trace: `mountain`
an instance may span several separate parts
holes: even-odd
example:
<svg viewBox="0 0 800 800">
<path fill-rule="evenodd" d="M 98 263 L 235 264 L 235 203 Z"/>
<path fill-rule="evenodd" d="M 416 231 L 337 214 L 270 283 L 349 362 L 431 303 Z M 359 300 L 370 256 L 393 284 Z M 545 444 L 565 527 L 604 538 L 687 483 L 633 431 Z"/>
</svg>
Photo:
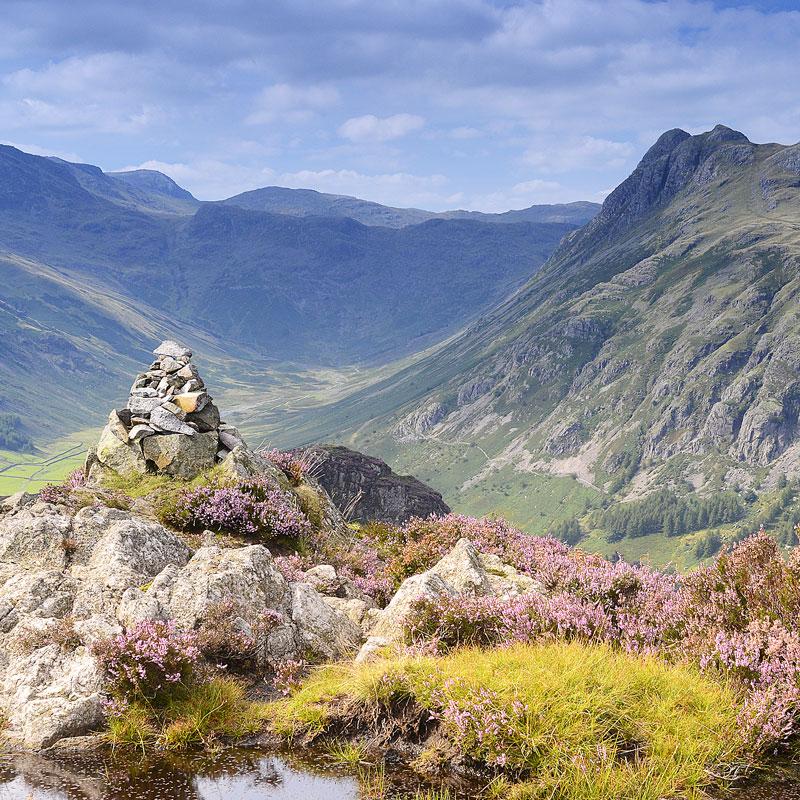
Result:
<svg viewBox="0 0 800 800">
<path fill-rule="evenodd" d="M 156 172 L 105 173 L 95 166 L 36 156 L 3 145 L 0 156 L 0 412 L 21 414 L 28 432 L 53 434 L 83 424 L 111 401 L 134 362 L 141 361 L 153 339 L 182 338 L 226 371 L 238 377 L 242 363 L 264 377 L 277 365 L 290 361 L 321 368 L 383 363 L 437 343 L 518 288 L 576 226 L 565 222 L 521 222 L 498 226 L 471 219 L 434 219 L 401 228 L 367 226 L 347 217 L 295 216 L 249 210 L 221 203 L 200 203 L 167 177 Z M 42 413 L 58 397 L 58 411 Z"/>
<path fill-rule="evenodd" d="M 568 236 L 545 265 L 518 292 L 419 361 L 308 418 L 283 415 L 283 432 L 297 439 L 331 439 L 337 431 L 349 433 L 349 443 L 437 486 L 452 507 L 473 512 L 503 511 L 530 530 L 545 530 L 554 522 L 618 500 L 631 501 L 657 489 L 708 496 L 717 491 L 770 490 L 800 474 L 800 145 L 754 144 L 738 132 L 719 126 L 695 137 L 679 129 L 663 134 L 589 224 Z"/>
<path fill-rule="evenodd" d="M 550 223 L 567 223 L 577 227 L 586 224 L 598 211 L 600 206 L 595 203 L 580 201 L 566 204 L 544 205 L 535 205 L 525 209 L 494 214 L 460 210 L 441 212 L 432 212 L 414 208 L 394 208 L 348 196 L 322 193 L 307 189 L 292 189 L 281 187 L 266 187 L 240 194 L 221 202 L 246 209 L 304 217 L 308 216 L 347 217 L 371 226 L 404 227 L 435 219 L 469 219 L 486 222 L 502 223 L 525 222 Z"/>
</svg>

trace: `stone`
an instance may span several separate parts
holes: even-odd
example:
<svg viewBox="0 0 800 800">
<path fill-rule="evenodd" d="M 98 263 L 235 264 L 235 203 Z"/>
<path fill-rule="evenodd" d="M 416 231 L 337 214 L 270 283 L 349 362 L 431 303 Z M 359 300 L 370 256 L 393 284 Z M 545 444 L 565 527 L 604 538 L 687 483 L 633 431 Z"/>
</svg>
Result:
<svg viewBox="0 0 800 800">
<path fill-rule="evenodd" d="M 158 471 L 188 480 L 192 479 L 202 472 L 214 466 L 218 444 L 216 432 L 198 433 L 192 431 L 192 436 L 161 434 L 144 438 L 142 445 L 145 459 Z"/>
<path fill-rule="evenodd" d="M 331 607 L 325 600 L 309 583 L 291 583 L 291 618 L 297 627 L 300 641 L 303 650 L 315 656 L 331 660 L 354 654 L 358 649 L 362 640 L 361 628 L 345 614 Z"/>
<path fill-rule="evenodd" d="M 174 358 L 170 356 L 165 356 L 160 362 L 160 368 L 167 374 L 178 372 L 182 368 L 182 364 Z"/>
<path fill-rule="evenodd" d="M 368 611 L 370 610 L 368 604 L 364 601 L 358 598 L 343 598 L 331 596 L 323 596 L 324 602 L 340 614 L 347 616 L 352 622 L 360 627 L 364 632 L 365 628 L 364 621 Z"/>
<path fill-rule="evenodd" d="M 207 393 L 202 390 L 197 392 L 190 392 L 183 394 L 177 394 L 174 398 L 174 403 L 180 407 L 185 413 L 193 413 L 201 410 L 205 406 L 209 399 Z"/>
<path fill-rule="evenodd" d="M 169 568 L 156 578 L 146 594 L 154 597 L 165 607 L 178 625 L 187 629 L 195 629 L 204 621 L 212 605 L 232 598 L 254 615 L 261 615 L 269 609 L 288 611 L 289 592 L 286 580 L 275 564 L 269 550 L 260 544 L 233 549 L 214 546 L 200 547 L 182 569 Z"/>
<path fill-rule="evenodd" d="M 335 595 L 339 589 L 341 584 L 335 569 L 332 565 L 323 564 L 314 567 L 306 571 L 306 580 L 320 593 L 326 595 Z"/>
<path fill-rule="evenodd" d="M 192 351 L 172 340 L 164 340 L 157 348 L 153 350 L 154 355 L 162 359 L 168 355 L 175 359 L 188 358 L 192 358 Z"/>
<path fill-rule="evenodd" d="M 130 395 L 133 397 L 153 398 L 159 396 L 159 392 L 155 389 L 147 387 L 131 389 Z"/>
<path fill-rule="evenodd" d="M 128 442 L 128 431 L 126 426 L 119 414 L 116 410 L 112 410 L 109 415 L 108 422 L 108 427 L 115 437 L 124 442 Z"/>
<path fill-rule="evenodd" d="M 204 385 L 202 381 L 198 379 L 193 378 L 186 381 L 180 389 L 178 394 L 185 394 L 194 392 L 198 392 L 204 388 Z"/>
<path fill-rule="evenodd" d="M 150 417 L 150 422 L 151 426 L 160 431 L 177 434 L 183 434 L 187 436 L 195 436 L 196 432 L 167 409 L 159 406 L 152 410 Z"/>
<path fill-rule="evenodd" d="M 236 428 L 229 426 L 224 428 L 221 426 L 219 430 L 219 439 L 221 444 L 229 450 L 233 451 L 236 447 L 241 446 L 246 447 L 246 444 L 242 436 Z"/>
<path fill-rule="evenodd" d="M 267 458 L 244 447 L 238 446 L 231 451 L 222 463 L 222 472 L 230 478 L 246 478 L 258 475 L 269 475 L 274 479 L 276 486 L 286 487 L 289 483 L 284 473 L 276 468 Z"/>
<path fill-rule="evenodd" d="M 181 420 L 185 420 L 186 414 L 181 407 L 170 401 L 162 403 L 161 407 L 177 417 L 177 418 Z"/>
<path fill-rule="evenodd" d="M 201 431 L 207 431 L 216 430 L 220 424 L 220 416 L 218 408 L 210 401 L 200 410 L 187 415 L 187 422 L 193 422 L 198 425 Z"/>
<path fill-rule="evenodd" d="M 508 597 L 531 592 L 543 592 L 543 587 L 530 577 L 518 573 L 516 569 L 504 563 L 496 556 L 479 554 L 468 539 L 462 538 L 439 562 L 426 572 L 409 577 L 401 585 L 387 607 L 373 616 L 365 613 L 361 623 L 370 633 L 356 660 L 360 662 L 372 659 L 384 648 L 389 648 L 402 642 L 405 634 L 405 624 L 415 602 L 421 598 L 433 599 L 443 596 L 503 596 Z"/>
<path fill-rule="evenodd" d="M 193 364 L 186 364 L 179 369 L 177 373 L 178 376 L 186 381 L 194 379 L 199 381 L 202 384 L 198 370 Z"/>
<path fill-rule="evenodd" d="M 21 747 L 32 749 L 46 748 L 61 738 L 85 734 L 100 727 L 103 721 L 105 696 L 101 671 L 93 656 L 84 646 L 67 654 L 56 644 L 50 644 L 20 658 L 12 658 L 6 670 L 0 693 L 0 704 L 9 727 L 5 736 Z"/>
<path fill-rule="evenodd" d="M 137 442 L 148 436 L 155 434 L 157 432 L 147 424 L 139 424 L 132 427 L 131 431 L 129 432 L 128 437 L 131 442 Z"/>
<path fill-rule="evenodd" d="M 103 430 L 97 446 L 96 455 L 100 464 L 122 475 L 146 472 L 145 460 L 138 445 L 130 444 L 126 441 L 121 441 L 112 431 L 108 424 Z"/>
<path fill-rule="evenodd" d="M 158 396 L 150 397 L 139 397 L 134 395 L 129 397 L 128 404 L 128 408 L 135 416 L 147 415 L 151 414 L 154 409 L 159 407 L 164 400 Z"/>
<path fill-rule="evenodd" d="M 23 490 L 2 499 L 0 499 L 0 511 L 5 512 L 11 512 L 31 504 L 36 500 L 37 495 L 28 493 Z"/>
</svg>

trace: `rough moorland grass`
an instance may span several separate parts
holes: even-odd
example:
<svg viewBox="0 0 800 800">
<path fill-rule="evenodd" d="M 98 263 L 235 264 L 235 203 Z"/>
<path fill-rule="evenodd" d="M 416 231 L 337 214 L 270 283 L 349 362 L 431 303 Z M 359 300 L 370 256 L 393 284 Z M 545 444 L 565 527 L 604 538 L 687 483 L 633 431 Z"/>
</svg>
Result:
<svg viewBox="0 0 800 800">
<path fill-rule="evenodd" d="M 345 664 L 320 667 L 292 697 L 273 703 L 269 711 L 273 730 L 287 739 L 311 740 L 345 729 L 365 735 L 372 719 L 385 726 L 387 713 L 407 714 L 410 706 L 439 715 L 439 731 L 452 746 L 453 753 L 461 753 L 498 776 L 495 789 L 508 800 L 555 798 L 562 800 L 658 800 L 665 797 L 697 798 L 744 755 L 736 723 L 739 700 L 731 689 L 700 675 L 695 669 L 613 651 L 605 646 L 554 643 L 488 651 L 460 650 L 443 658 L 421 657 L 359 665 Z M 437 757 L 431 753 L 422 756 L 428 761 Z"/>
<path fill-rule="evenodd" d="M 176 688 L 172 697 L 164 704 L 156 708 L 142 701 L 134 701 L 110 716 L 108 726 L 109 737 L 114 746 L 133 747 L 144 751 L 157 747 L 169 750 L 180 750 L 209 745 L 216 741 L 240 738 L 258 731 L 263 727 L 263 706 L 247 702 L 243 687 L 233 679 L 223 677 L 189 687 Z"/>
</svg>

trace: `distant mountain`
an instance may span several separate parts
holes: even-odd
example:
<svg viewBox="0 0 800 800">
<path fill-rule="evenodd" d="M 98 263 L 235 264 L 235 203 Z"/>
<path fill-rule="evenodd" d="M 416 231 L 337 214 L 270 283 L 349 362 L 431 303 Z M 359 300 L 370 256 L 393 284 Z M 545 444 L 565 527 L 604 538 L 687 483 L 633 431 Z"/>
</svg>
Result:
<svg viewBox="0 0 800 800">
<path fill-rule="evenodd" d="M 513 291 L 540 266 L 575 224 L 560 222 L 522 222 L 499 226 L 472 219 L 434 219 L 401 228 L 364 225 L 348 217 L 297 216 L 249 210 L 221 203 L 200 203 L 163 174 L 146 170 L 105 174 L 97 167 L 30 155 L 11 147 L 0 147 L 0 412 L 20 413 L 29 431 L 70 430 L 94 408 L 102 408 L 153 339 L 171 335 L 206 350 L 210 358 L 228 359 L 231 373 L 240 359 L 275 364 L 290 361 L 321 367 L 386 362 L 438 342 Z M 57 399 L 58 411 L 41 412 Z"/>
<path fill-rule="evenodd" d="M 308 216 L 347 217 L 371 226 L 404 227 L 435 219 L 469 219 L 478 221 L 498 223 L 529 222 L 546 223 L 554 222 L 581 226 L 590 220 L 600 209 L 600 204 L 582 201 L 565 204 L 547 205 L 535 205 L 525 209 L 493 214 L 460 210 L 441 212 L 433 212 L 412 208 L 394 208 L 348 196 L 322 193 L 307 189 L 292 189 L 281 187 L 266 187 L 237 195 L 221 202 L 225 204 L 248 209 L 304 217 Z"/>
<path fill-rule="evenodd" d="M 599 214 L 588 225 L 568 236 L 547 263 L 520 290 L 424 359 L 310 418 L 283 416 L 283 431 L 297 439 L 329 439 L 346 430 L 352 444 L 434 484 L 452 507 L 478 512 L 503 510 L 533 531 L 612 499 L 632 499 L 660 487 L 676 493 L 773 488 L 800 476 L 800 147 L 752 143 L 740 132 L 720 126 L 698 136 L 674 129 L 660 137 L 630 176 L 606 200 Z"/>
</svg>

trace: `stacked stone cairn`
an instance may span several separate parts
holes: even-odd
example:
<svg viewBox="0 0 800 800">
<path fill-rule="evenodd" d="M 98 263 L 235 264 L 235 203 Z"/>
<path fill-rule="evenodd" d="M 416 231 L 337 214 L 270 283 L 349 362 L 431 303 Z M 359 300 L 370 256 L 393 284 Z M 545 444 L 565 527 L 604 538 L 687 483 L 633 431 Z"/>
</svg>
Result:
<svg viewBox="0 0 800 800">
<path fill-rule="evenodd" d="M 112 411 L 96 449 L 90 456 L 88 465 L 90 477 L 95 473 L 110 470 L 120 474 L 143 473 L 159 473 L 189 479 L 224 459 L 236 446 L 246 446 L 236 427 L 225 424 L 196 367 L 192 362 L 192 350 L 168 339 L 154 350 L 155 359 L 148 370 L 137 375 L 131 388 L 126 408 Z"/>
</svg>

